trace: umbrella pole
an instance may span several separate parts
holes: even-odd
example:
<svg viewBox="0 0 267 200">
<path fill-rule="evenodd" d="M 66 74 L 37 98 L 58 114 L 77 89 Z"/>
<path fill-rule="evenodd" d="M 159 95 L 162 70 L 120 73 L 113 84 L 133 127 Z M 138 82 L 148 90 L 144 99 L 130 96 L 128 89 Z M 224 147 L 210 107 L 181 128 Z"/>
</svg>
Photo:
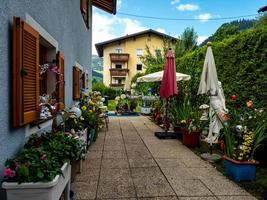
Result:
<svg viewBox="0 0 267 200">
<path fill-rule="evenodd" d="M 166 100 L 166 105 L 165 118 L 165 133 L 169 132 L 168 131 L 168 126 L 167 128 L 168 124 L 167 125 L 168 121 L 168 97 Z"/>
<path fill-rule="evenodd" d="M 210 143 L 210 153 L 212 156 L 213 152 L 213 145 L 214 144 Z"/>
</svg>

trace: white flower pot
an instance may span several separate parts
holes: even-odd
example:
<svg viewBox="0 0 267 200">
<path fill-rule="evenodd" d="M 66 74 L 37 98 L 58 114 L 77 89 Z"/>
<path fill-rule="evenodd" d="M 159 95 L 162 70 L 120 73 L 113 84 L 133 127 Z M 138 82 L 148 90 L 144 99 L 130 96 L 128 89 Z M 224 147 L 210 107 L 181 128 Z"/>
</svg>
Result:
<svg viewBox="0 0 267 200">
<path fill-rule="evenodd" d="M 61 168 L 63 175 L 57 175 L 53 180 L 49 182 L 23 183 L 18 184 L 17 182 L 3 182 L 2 185 L 3 188 L 6 189 L 7 195 L 7 200 L 58 200 L 60 197 L 63 191 L 64 191 L 65 200 L 69 200 L 70 185 L 71 169 L 71 165 L 67 163 L 65 163 Z"/>
</svg>

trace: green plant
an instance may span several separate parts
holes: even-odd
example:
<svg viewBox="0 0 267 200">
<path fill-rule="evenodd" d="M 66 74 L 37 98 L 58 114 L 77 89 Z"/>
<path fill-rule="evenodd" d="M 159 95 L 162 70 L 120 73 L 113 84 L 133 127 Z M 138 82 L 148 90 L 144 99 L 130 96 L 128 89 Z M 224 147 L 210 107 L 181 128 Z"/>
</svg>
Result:
<svg viewBox="0 0 267 200">
<path fill-rule="evenodd" d="M 79 158 L 80 150 L 80 143 L 72 136 L 59 132 L 57 133 L 45 133 L 40 136 L 36 134 L 32 135 L 24 146 L 13 159 L 8 159 L 5 164 L 6 168 L 4 171 L 4 176 L 7 181 L 24 182 L 36 182 L 40 181 L 45 182 L 52 181 L 57 174 L 61 174 L 61 167 L 64 162 L 72 163 Z"/>
<path fill-rule="evenodd" d="M 267 117 L 266 110 L 262 109 L 254 109 L 252 101 L 247 101 L 246 106 L 240 106 L 239 104 L 240 102 L 236 100 L 232 100 L 232 104 L 239 107 L 231 107 L 230 114 L 230 119 L 227 124 L 223 124 L 224 126 L 224 135 L 226 147 L 226 155 L 231 158 L 242 161 L 247 160 L 253 160 L 256 150 L 261 146 L 263 141 L 267 138 Z"/>
</svg>

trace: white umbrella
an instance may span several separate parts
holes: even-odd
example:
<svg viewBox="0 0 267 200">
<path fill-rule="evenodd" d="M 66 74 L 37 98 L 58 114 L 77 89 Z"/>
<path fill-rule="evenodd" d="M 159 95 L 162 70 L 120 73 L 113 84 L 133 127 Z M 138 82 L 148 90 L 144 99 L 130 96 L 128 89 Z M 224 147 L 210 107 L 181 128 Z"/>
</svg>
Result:
<svg viewBox="0 0 267 200">
<path fill-rule="evenodd" d="M 217 143 L 220 131 L 220 129 L 224 127 L 223 126 L 221 120 L 218 116 L 226 114 L 228 111 L 226 108 L 225 103 L 225 99 L 223 91 L 223 88 L 221 87 L 221 83 L 218 81 L 216 68 L 214 59 L 211 47 L 211 43 L 208 43 L 208 46 L 202 73 L 198 91 L 198 94 L 203 95 L 207 95 L 211 96 L 210 99 L 210 114 L 209 112 L 210 118 L 209 133 L 207 139 L 208 142 L 212 144 L 213 143 Z"/>
<path fill-rule="evenodd" d="M 160 71 L 158 72 L 153 73 L 149 74 L 148 74 L 144 76 L 137 78 L 137 82 L 160 82 L 162 79 L 164 71 Z M 190 80 L 191 76 L 186 74 L 180 73 L 176 73 L 176 81 L 189 80 Z"/>
</svg>

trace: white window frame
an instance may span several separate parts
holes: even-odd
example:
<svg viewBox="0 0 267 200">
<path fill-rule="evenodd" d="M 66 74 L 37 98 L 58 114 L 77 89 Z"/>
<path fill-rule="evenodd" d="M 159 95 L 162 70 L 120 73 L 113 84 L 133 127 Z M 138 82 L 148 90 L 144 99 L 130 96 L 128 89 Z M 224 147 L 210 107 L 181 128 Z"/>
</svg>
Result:
<svg viewBox="0 0 267 200">
<path fill-rule="evenodd" d="M 123 53 L 123 48 L 115 48 L 115 53 Z"/>
<path fill-rule="evenodd" d="M 143 49 L 141 48 L 137 48 L 136 51 L 136 55 L 139 56 L 143 56 Z"/>
</svg>

